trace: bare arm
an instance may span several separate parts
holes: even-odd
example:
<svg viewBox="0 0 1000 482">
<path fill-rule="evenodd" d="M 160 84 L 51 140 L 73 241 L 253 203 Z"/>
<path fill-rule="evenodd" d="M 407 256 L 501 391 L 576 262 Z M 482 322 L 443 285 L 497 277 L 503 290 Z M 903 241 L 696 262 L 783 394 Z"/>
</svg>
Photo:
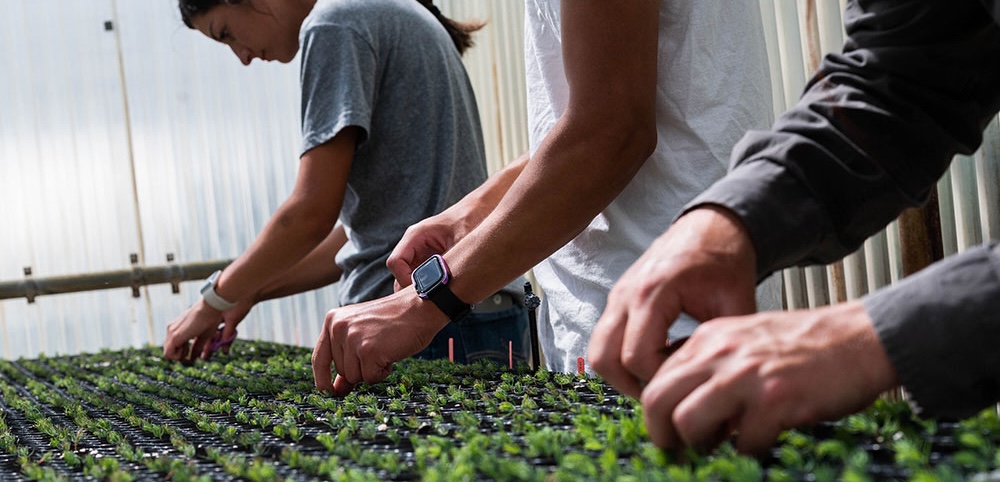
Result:
<svg viewBox="0 0 1000 482">
<path fill-rule="evenodd" d="M 567 109 L 495 209 L 479 226 L 457 244 L 446 256 L 456 276 L 451 288 L 462 299 L 472 303 L 482 300 L 511 280 L 528 270 L 574 237 L 620 193 L 652 152 L 656 143 L 655 114 L 656 65 L 658 25 L 658 2 L 649 0 L 573 0 L 562 2 L 562 29 L 564 68 L 570 91 Z"/>
<path fill-rule="evenodd" d="M 356 129 L 348 128 L 337 134 L 332 140 L 311 150 L 302 156 L 297 182 L 291 195 L 279 208 L 249 248 L 228 267 L 217 282 L 216 289 L 220 296 L 245 306 L 251 297 L 308 255 L 328 237 L 335 225 L 341 206 L 356 142 Z M 199 299 L 194 305 L 168 325 L 163 356 L 172 360 L 189 359 L 202 353 L 205 345 L 215 333 L 216 327 L 222 319 L 222 314 Z M 195 343 L 189 347 L 189 343 L 193 338 Z"/>
<path fill-rule="evenodd" d="M 338 223 L 330 233 L 316 248 L 300 261 L 262 288 L 255 297 L 256 302 L 268 300 L 305 292 L 335 283 L 341 278 L 344 270 L 334 262 L 336 254 L 347 243 L 347 237 L 343 226 Z"/>
<path fill-rule="evenodd" d="M 342 131 L 332 140 L 303 154 L 295 188 L 290 196 L 276 212 L 251 246 L 225 270 L 218 283 L 217 292 L 226 299 L 237 300 L 249 295 L 286 271 L 288 267 L 302 260 L 326 238 L 336 224 L 346 187 L 346 182 L 355 148 L 356 132 L 352 127 Z"/>
<path fill-rule="evenodd" d="M 464 197 L 463 199 L 442 213 L 455 221 L 458 240 L 462 238 L 477 227 L 497 206 L 521 173 L 529 160 L 529 153 L 525 152 L 515 160 L 487 179 L 484 183 Z"/>
<path fill-rule="evenodd" d="M 520 174 L 529 160 L 526 152 L 516 160 L 492 176 L 480 186 L 465 196 L 462 200 L 440 213 L 424 220 L 408 228 L 399 242 L 387 259 L 387 266 L 394 276 L 397 289 L 410 285 L 411 272 L 432 254 L 439 254 L 447 252 L 459 241 L 478 226 L 494 209 Z"/>
</svg>

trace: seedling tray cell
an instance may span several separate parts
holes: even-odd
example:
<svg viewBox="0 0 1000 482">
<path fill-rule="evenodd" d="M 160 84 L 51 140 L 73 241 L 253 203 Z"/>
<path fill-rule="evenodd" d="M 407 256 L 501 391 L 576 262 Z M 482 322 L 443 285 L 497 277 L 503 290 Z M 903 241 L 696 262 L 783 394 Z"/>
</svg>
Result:
<svg viewBox="0 0 1000 482">
<path fill-rule="evenodd" d="M 1000 421 L 994 409 L 962 421 L 932 421 L 916 419 L 903 401 L 880 400 L 865 412 L 785 433 L 766 455 L 755 458 L 738 455 L 728 443 L 709 454 L 660 452 L 648 440 L 639 405 L 598 379 L 489 364 L 460 365 L 442 361 L 404 360 L 384 383 L 362 386 L 341 399 L 314 390 L 308 348 L 242 340 L 227 354 L 188 366 L 163 360 L 157 347 L 0 362 L 0 480 L 381 480 L 534 480 L 543 481 L 618 480 L 654 481 L 661 480 L 998 480 Z"/>
</svg>

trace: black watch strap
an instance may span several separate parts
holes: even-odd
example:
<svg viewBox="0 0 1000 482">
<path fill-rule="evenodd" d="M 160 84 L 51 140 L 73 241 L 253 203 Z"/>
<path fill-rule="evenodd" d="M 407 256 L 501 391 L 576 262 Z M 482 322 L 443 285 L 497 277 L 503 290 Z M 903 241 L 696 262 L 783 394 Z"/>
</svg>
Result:
<svg viewBox="0 0 1000 482">
<path fill-rule="evenodd" d="M 458 321 L 467 316 L 472 311 L 472 306 L 459 299 L 451 290 L 447 285 L 443 284 L 438 286 L 430 293 L 428 297 L 442 312 L 448 316 L 449 320 L 453 322 Z"/>
</svg>

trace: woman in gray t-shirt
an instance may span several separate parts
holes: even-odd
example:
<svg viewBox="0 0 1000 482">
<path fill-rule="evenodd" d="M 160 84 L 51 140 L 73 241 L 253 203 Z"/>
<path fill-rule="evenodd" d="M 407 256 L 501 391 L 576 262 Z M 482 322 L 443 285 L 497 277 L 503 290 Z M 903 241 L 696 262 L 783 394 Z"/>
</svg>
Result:
<svg viewBox="0 0 1000 482">
<path fill-rule="evenodd" d="M 204 357 L 236 337 L 236 327 L 255 303 L 339 282 L 342 305 L 388 296 L 393 291 L 393 278 L 384 261 L 409 226 L 450 206 L 486 180 L 484 145 L 474 94 L 459 55 L 471 45 L 470 34 L 482 26 L 458 23 L 446 18 L 427 0 L 227 0 L 179 0 L 184 24 L 230 47 L 246 66 L 254 59 L 289 62 L 301 51 L 302 143 L 298 176 L 293 192 L 277 210 L 253 244 L 203 290 L 203 297 L 169 325 L 163 353 L 169 359 Z M 443 332 L 422 355 L 428 357 L 446 356 L 449 337 L 454 341 L 456 361 L 467 361 L 486 356 L 506 362 L 508 346 L 513 345 L 516 360 L 527 360 L 527 315 L 518 297 L 504 291 Z"/>
</svg>

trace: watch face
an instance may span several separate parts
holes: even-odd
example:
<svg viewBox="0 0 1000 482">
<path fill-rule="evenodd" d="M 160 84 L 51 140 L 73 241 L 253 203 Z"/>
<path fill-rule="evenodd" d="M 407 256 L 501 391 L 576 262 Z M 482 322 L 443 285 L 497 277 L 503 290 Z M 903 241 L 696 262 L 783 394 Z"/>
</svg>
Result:
<svg viewBox="0 0 1000 482">
<path fill-rule="evenodd" d="M 437 285 L 447 283 L 448 278 L 442 261 L 438 255 L 434 255 L 413 271 L 412 277 L 415 289 L 418 294 L 423 297 L 432 289 Z"/>
</svg>

